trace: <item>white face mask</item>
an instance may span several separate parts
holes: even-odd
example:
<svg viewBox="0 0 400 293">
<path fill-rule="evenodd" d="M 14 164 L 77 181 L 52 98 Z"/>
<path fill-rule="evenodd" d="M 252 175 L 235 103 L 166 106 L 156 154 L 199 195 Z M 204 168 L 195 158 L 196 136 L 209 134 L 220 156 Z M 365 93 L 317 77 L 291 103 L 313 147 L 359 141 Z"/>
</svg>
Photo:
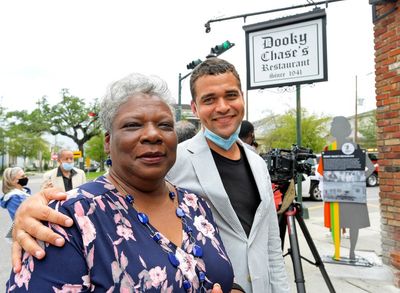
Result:
<svg viewBox="0 0 400 293">
<path fill-rule="evenodd" d="M 73 163 L 69 163 L 63 162 L 62 164 L 62 168 L 67 171 L 69 171 L 73 169 L 74 165 Z"/>
<path fill-rule="evenodd" d="M 225 139 L 214 133 L 209 130 L 205 127 L 204 134 L 205 137 L 220 147 L 226 150 L 229 150 L 236 141 L 237 141 L 240 130 L 240 125 L 237 130 L 227 139 Z"/>
</svg>

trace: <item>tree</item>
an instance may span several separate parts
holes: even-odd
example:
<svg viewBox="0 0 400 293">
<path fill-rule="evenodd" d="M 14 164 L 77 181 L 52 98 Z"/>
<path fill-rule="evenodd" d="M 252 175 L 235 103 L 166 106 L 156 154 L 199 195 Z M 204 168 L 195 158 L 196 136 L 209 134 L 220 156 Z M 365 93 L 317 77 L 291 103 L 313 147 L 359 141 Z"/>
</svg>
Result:
<svg viewBox="0 0 400 293">
<path fill-rule="evenodd" d="M 84 154 L 84 144 L 92 138 L 100 133 L 100 127 L 97 115 L 99 108 L 97 101 L 87 106 L 85 105 L 85 101 L 75 96 L 71 95 L 67 89 L 61 89 L 62 100 L 58 104 L 51 106 L 44 95 L 37 103 L 38 107 L 30 113 L 26 111 L 21 111 L 9 112 L 8 117 L 13 118 L 13 124 L 19 126 L 22 132 L 23 130 L 40 135 L 46 132 L 55 135 L 59 134 L 70 138 L 78 145 L 78 149 Z M 88 114 L 95 114 L 90 116 Z"/>
<path fill-rule="evenodd" d="M 48 153 L 49 151 L 48 143 L 40 137 L 31 134 L 25 133 L 12 133 L 11 130 L 9 136 L 10 140 L 8 144 L 8 151 L 9 155 L 17 157 L 18 156 L 23 157 L 24 167 L 26 167 L 26 159 L 29 158 L 35 159 L 38 158 L 42 158 L 44 153 Z M 39 167 L 42 169 L 42 160 Z M 44 155 L 47 156 L 47 154 Z"/>
<path fill-rule="evenodd" d="M 376 125 L 376 110 L 372 112 L 372 115 L 365 118 L 361 120 L 358 128 L 358 132 L 363 136 L 361 137 L 360 137 L 358 141 L 361 147 L 367 149 L 373 149 L 377 148 L 376 133 L 377 132 Z"/>
<path fill-rule="evenodd" d="M 94 104 L 86 106 L 84 100 L 74 96 L 70 95 L 67 89 L 62 89 L 62 101 L 59 103 L 51 107 L 48 105 L 47 101 L 42 99 L 42 102 L 38 105 L 44 115 L 46 120 L 49 124 L 49 132 L 54 135 L 58 134 L 69 137 L 78 145 L 78 149 L 84 154 L 84 144 L 92 138 L 100 133 L 100 126 L 97 118 L 97 114 L 99 111 L 99 107 L 96 100 Z M 95 113 L 95 116 L 89 117 L 89 113 Z"/>
<path fill-rule="evenodd" d="M 106 160 L 107 156 L 107 155 L 104 150 L 104 133 L 100 133 L 100 134 L 91 138 L 87 143 L 85 147 L 86 153 L 87 156 L 96 161 L 100 163 L 100 170 L 103 171 L 104 169 L 104 161 Z"/>
<path fill-rule="evenodd" d="M 296 109 L 291 109 L 283 115 L 270 115 L 272 116 L 263 120 L 269 122 L 268 127 L 264 126 L 266 130 L 263 142 L 268 148 L 289 148 L 297 142 L 296 133 Z M 323 116 L 319 117 L 313 114 L 312 115 L 308 114 L 306 110 L 302 108 L 301 130 L 302 146 L 310 148 L 315 152 L 320 152 L 326 144 L 326 138 L 328 134 L 328 125 L 329 117 L 325 117 Z"/>
<path fill-rule="evenodd" d="M 6 119 L 6 115 L 5 108 L 4 108 L 0 106 L 0 146 L 1 166 L 1 171 L 3 170 L 5 166 L 4 167 L 5 162 L 4 161 L 4 157 L 7 152 L 6 133 L 6 129 L 5 127 L 6 123 L 5 124 Z"/>
</svg>

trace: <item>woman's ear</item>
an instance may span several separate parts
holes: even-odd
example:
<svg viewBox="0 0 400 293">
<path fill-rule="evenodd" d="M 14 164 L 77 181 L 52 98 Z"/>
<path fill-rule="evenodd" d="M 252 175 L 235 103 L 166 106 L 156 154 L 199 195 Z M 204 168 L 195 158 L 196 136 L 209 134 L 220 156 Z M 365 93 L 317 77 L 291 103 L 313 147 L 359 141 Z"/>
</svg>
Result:
<svg viewBox="0 0 400 293">
<path fill-rule="evenodd" d="M 110 154 L 110 136 L 111 136 L 109 132 L 107 132 L 105 133 L 104 146 L 104 151 L 108 154 Z"/>
</svg>

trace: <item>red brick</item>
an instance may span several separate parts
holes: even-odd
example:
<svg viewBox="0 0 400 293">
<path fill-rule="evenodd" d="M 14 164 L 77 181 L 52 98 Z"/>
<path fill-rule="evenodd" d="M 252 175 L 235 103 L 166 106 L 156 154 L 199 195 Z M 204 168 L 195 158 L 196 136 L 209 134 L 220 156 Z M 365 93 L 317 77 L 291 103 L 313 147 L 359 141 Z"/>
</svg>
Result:
<svg viewBox="0 0 400 293">
<path fill-rule="evenodd" d="M 379 194 L 380 198 L 382 242 L 382 259 L 385 264 L 391 264 L 395 270 L 394 273 L 394 285 L 400 288 L 400 172 L 385 172 L 385 167 L 392 166 L 400 166 L 400 71 L 396 69 L 389 70 L 392 64 L 400 61 L 400 0 L 395 3 L 386 3 L 375 7 L 377 10 L 377 15 L 382 15 L 396 7 L 395 11 L 379 20 L 374 24 L 375 72 L 375 87 L 377 114 L 377 144 L 380 155 L 379 165 L 380 179 L 380 190 Z"/>
</svg>

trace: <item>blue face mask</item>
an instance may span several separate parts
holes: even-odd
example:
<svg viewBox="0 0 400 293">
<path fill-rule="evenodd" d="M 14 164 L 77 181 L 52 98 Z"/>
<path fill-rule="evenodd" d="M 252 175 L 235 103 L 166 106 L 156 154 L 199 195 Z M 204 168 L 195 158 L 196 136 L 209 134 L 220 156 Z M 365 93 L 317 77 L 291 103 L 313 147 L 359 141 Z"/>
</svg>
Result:
<svg viewBox="0 0 400 293">
<path fill-rule="evenodd" d="M 63 162 L 62 164 L 62 168 L 66 171 L 69 171 L 73 169 L 74 165 L 73 163 L 67 163 Z"/>
<path fill-rule="evenodd" d="M 236 141 L 237 141 L 240 130 L 240 125 L 237 130 L 227 139 L 225 139 L 205 128 L 204 132 L 204 136 L 211 141 L 217 145 L 225 150 L 229 150 Z"/>
</svg>

